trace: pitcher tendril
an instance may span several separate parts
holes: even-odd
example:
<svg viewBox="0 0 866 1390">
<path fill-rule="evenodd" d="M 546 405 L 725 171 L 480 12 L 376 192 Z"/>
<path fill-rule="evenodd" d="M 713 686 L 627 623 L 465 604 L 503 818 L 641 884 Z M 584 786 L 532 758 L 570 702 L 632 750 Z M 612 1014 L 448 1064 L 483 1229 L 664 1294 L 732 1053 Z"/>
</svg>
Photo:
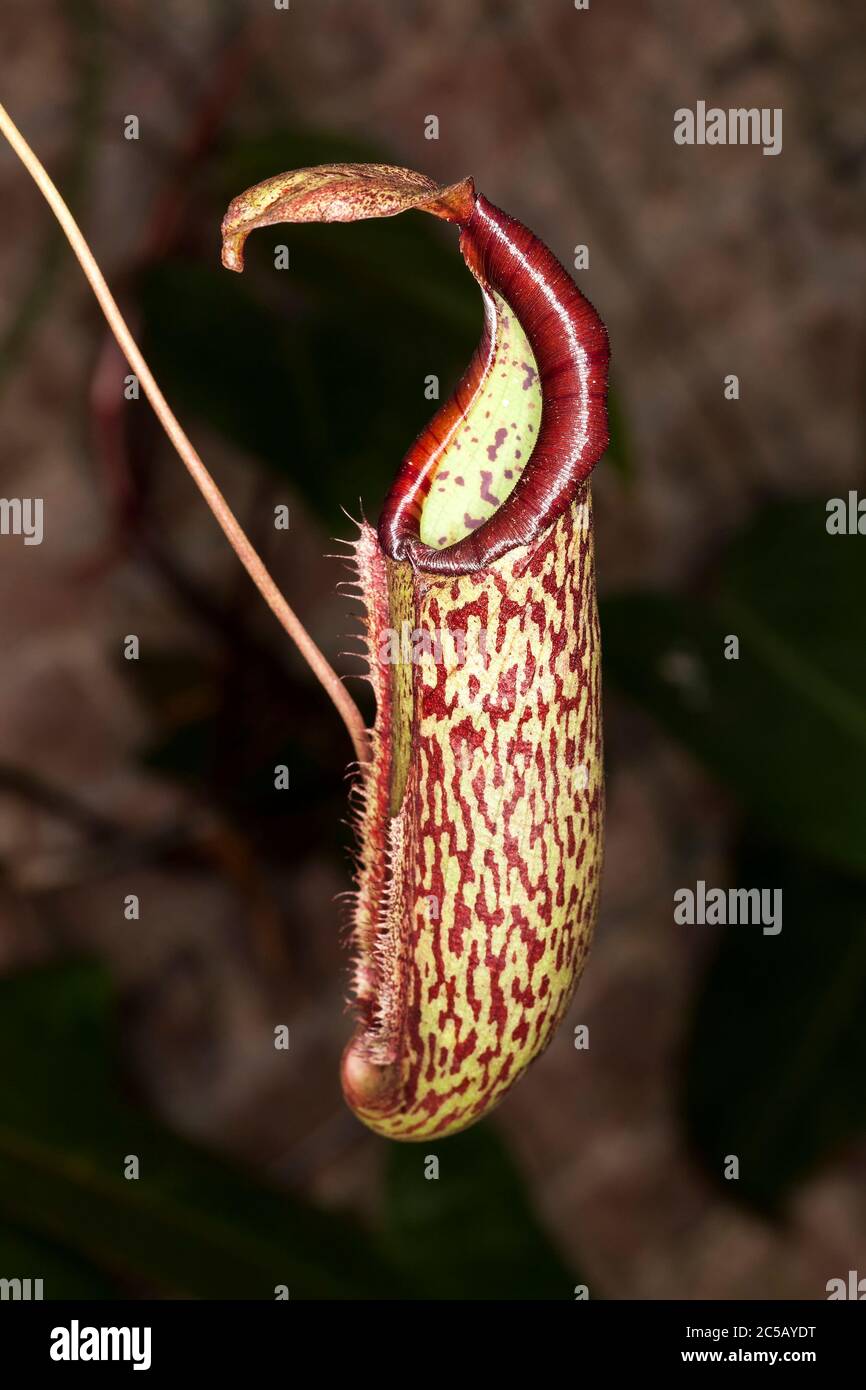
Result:
<svg viewBox="0 0 866 1390">
<path fill-rule="evenodd" d="M 174 448 L 185 465 L 250 578 L 332 700 L 349 732 L 358 762 L 363 766 L 370 758 L 370 743 L 361 712 L 330 664 L 281 593 L 205 465 L 167 403 L 129 329 L 93 255 L 70 210 L 45 169 L 4 108 L 0 104 L 0 130 L 37 185 L 71 245 L 112 332 Z"/>
</svg>

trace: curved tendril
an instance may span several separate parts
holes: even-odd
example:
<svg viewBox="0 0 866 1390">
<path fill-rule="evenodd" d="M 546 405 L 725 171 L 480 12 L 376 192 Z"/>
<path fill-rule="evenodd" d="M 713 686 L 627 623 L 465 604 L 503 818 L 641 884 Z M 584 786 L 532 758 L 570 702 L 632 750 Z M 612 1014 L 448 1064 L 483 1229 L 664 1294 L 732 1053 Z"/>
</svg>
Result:
<svg viewBox="0 0 866 1390">
<path fill-rule="evenodd" d="M 168 405 L 126 323 L 89 246 L 58 189 L 4 107 L 0 103 L 0 130 L 35 182 L 70 243 L 111 330 L 168 437 L 254 584 L 335 705 L 350 735 L 359 765 L 368 763 L 372 752 L 362 714 L 341 680 L 279 590 L 204 463 Z"/>
</svg>

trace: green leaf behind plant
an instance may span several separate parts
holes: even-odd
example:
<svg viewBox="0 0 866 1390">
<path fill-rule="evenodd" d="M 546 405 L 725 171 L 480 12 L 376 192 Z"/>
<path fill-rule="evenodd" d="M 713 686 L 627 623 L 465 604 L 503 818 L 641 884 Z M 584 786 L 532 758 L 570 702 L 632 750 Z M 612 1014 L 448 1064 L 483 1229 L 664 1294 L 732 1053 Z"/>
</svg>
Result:
<svg viewBox="0 0 866 1390">
<path fill-rule="evenodd" d="M 726 1156 L 735 1154 L 740 1160 L 740 1178 L 723 1183 L 728 1195 L 772 1211 L 779 1209 L 793 1185 L 863 1132 L 866 1121 L 866 891 L 860 880 L 829 874 L 808 861 L 751 845 L 741 854 L 731 878 L 737 885 L 781 888 L 784 920 L 778 936 L 765 936 L 759 926 L 723 926 L 718 948 L 694 1004 L 685 1063 L 683 1105 L 689 1134 L 709 1175 L 721 1182 Z"/>
<path fill-rule="evenodd" d="M 601 607 L 606 676 L 652 714 L 737 795 L 744 809 L 765 832 L 842 868 L 866 874 L 866 582 L 866 564 L 857 538 L 827 535 L 823 503 L 794 503 L 771 508 L 732 546 L 704 602 L 689 602 L 661 594 L 637 593 L 609 597 Z M 725 659 L 726 638 L 739 637 L 739 660 Z"/>
<path fill-rule="evenodd" d="M 574 1270 L 568 1270 L 542 1229 L 529 1204 L 522 1180 L 490 1123 L 482 1123 L 440 1144 L 391 1145 L 388 1155 L 386 1194 L 386 1247 L 411 1281 L 429 1297 L 441 1299 L 573 1299 L 574 1285 L 583 1282 Z M 426 1156 L 439 1157 L 439 1178 L 425 1178 Z"/>
</svg>

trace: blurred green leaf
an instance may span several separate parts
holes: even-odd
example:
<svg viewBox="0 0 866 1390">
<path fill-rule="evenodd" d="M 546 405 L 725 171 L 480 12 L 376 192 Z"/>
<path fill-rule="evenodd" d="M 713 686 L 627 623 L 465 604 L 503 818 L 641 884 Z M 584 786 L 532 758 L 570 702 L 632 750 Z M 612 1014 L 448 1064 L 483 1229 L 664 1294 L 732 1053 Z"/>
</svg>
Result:
<svg viewBox="0 0 866 1390">
<path fill-rule="evenodd" d="M 270 850 L 283 868 L 298 860 L 330 853 L 342 867 L 346 846 L 345 778 L 338 766 L 325 768 L 298 731 L 290 740 L 274 742 L 268 753 L 255 754 L 240 735 L 227 754 L 225 722 L 202 718 L 180 725 L 143 752 L 143 766 L 187 782 L 199 797 L 211 798 L 248 836 L 252 836 L 260 853 Z M 289 788 L 275 787 L 275 768 L 285 766 L 289 773 Z M 231 759 L 231 776 L 227 776 L 227 758 Z"/>
<path fill-rule="evenodd" d="M 801 1180 L 863 1130 L 866 1123 L 866 1030 L 866 893 L 861 882 L 827 873 L 808 861 L 753 847 L 740 856 L 732 877 L 737 886 L 781 888 L 783 908 L 782 932 L 766 937 L 759 926 L 722 927 L 717 951 L 694 1004 L 685 1064 L 684 1107 L 688 1131 L 710 1176 L 721 1182 L 726 1155 L 740 1157 L 740 1180 L 723 1182 L 728 1195 L 776 1211 L 796 1181 Z"/>
<path fill-rule="evenodd" d="M 492 1127 L 485 1122 L 440 1144 L 392 1144 L 387 1155 L 385 1218 L 386 1249 L 406 1272 L 408 1279 L 428 1297 L 453 1300 L 573 1299 L 573 1286 L 584 1281 L 562 1262 L 533 1213 L 526 1196 L 525 1184 Z M 430 1153 L 439 1156 L 439 1179 L 425 1178 L 425 1161 Z"/>
<path fill-rule="evenodd" d="M 31 1233 L 0 1222 L 0 1278 L 43 1279 L 42 1297 L 46 1300 L 77 1298 L 101 1300 L 117 1298 L 123 1296 L 117 1285 L 89 1262 L 62 1248 Z"/>
<path fill-rule="evenodd" d="M 158 374 L 164 377 L 181 410 L 198 414 L 235 443 L 281 470 L 291 467 L 299 411 L 298 384 L 289 373 L 281 328 L 273 313 L 258 303 L 242 278 L 192 261 L 165 261 L 143 272 L 137 285 L 144 316 L 146 350 Z"/>
<path fill-rule="evenodd" d="M 610 597 L 601 605 L 606 677 L 646 708 L 737 794 L 747 812 L 764 830 L 844 869 L 866 872 L 866 616 L 866 564 L 856 538 L 827 535 L 823 502 L 779 505 L 762 516 L 732 547 L 705 602 L 691 603 L 659 594 L 639 593 Z M 739 637 L 739 660 L 726 660 L 724 653 L 727 636 Z"/>
<path fill-rule="evenodd" d="M 608 393 L 608 401 L 609 443 L 604 458 L 615 470 L 624 482 L 631 483 L 634 479 L 634 471 L 630 438 L 618 391 L 612 386 Z"/>
<path fill-rule="evenodd" d="M 105 974 L 89 965 L 38 970 L 0 982 L 0 1049 L 5 1059 L 0 1078 L 0 1220 L 57 1245 L 96 1268 L 162 1294 L 212 1298 L 273 1298 L 276 1284 L 288 1284 L 292 1299 L 400 1296 L 404 1291 L 369 1239 L 346 1220 L 307 1207 L 290 1196 L 256 1182 L 214 1156 L 172 1136 L 120 1099 L 110 1066 L 109 991 Z M 137 1181 L 123 1178 L 124 1158 L 132 1153 L 140 1158 L 141 1176 Z"/>
</svg>

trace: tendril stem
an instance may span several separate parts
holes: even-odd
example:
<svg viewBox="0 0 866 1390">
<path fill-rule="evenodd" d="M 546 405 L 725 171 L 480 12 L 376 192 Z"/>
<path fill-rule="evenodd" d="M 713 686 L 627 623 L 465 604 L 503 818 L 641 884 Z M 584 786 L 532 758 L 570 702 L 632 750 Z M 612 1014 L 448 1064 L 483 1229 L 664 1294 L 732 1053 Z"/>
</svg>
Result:
<svg viewBox="0 0 866 1390">
<path fill-rule="evenodd" d="M 350 735 L 359 764 L 368 762 L 372 753 L 362 714 L 339 677 L 279 590 L 213 478 L 166 401 L 128 327 L 89 246 L 58 189 L 4 107 L 0 103 L 0 129 L 38 187 L 70 243 L 111 330 L 161 424 L 250 578 L 335 705 Z"/>
</svg>

